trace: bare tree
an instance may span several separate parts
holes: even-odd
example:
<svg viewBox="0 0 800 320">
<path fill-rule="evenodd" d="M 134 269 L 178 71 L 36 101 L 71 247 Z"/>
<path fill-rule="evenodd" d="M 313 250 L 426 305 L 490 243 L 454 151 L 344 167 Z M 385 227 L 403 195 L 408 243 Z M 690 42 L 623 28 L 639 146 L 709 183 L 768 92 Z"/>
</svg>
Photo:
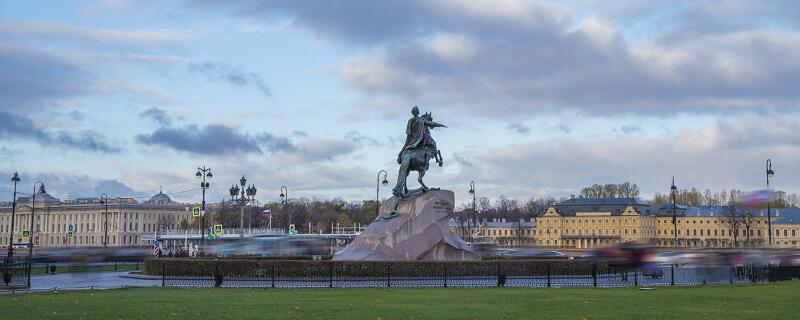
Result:
<svg viewBox="0 0 800 320">
<path fill-rule="evenodd" d="M 741 224 L 745 229 L 746 241 L 746 245 L 749 246 L 751 245 L 750 242 L 751 229 L 753 225 L 756 221 L 756 217 L 752 211 L 749 210 L 745 212 L 740 216 Z"/>
<path fill-rule="evenodd" d="M 733 204 L 729 206 L 725 207 L 722 219 L 722 223 L 729 227 L 729 232 L 733 235 L 734 243 L 734 247 L 738 247 L 738 236 L 742 221 L 740 215 L 739 208 Z"/>
</svg>

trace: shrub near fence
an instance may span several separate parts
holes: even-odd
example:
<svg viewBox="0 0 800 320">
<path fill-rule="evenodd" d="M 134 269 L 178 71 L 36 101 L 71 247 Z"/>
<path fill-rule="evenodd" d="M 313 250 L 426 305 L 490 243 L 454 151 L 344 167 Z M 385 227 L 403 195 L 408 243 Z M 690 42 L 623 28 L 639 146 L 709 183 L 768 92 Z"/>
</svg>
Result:
<svg viewBox="0 0 800 320">
<path fill-rule="evenodd" d="M 584 285 L 592 285 L 591 274 L 597 270 L 608 270 L 608 266 L 583 260 L 523 260 L 501 261 L 447 262 L 308 261 L 240 259 L 217 259 L 164 258 L 147 260 L 144 269 L 146 274 L 162 276 L 163 285 L 186 286 L 231 286 L 254 287 L 343 287 L 386 286 L 409 287 L 452 286 L 468 286 L 472 287 L 505 285 L 518 286 L 548 286 L 550 277 L 561 277 L 558 283 L 565 284 L 571 280 L 564 275 L 583 275 L 576 279 Z"/>
</svg>

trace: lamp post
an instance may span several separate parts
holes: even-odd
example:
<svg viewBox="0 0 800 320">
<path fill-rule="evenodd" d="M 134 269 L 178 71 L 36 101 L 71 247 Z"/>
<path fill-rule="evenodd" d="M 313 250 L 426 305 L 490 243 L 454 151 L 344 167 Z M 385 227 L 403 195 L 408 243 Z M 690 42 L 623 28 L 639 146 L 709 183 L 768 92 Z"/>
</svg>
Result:
<svg viewBox="0 0 800 320">
<path fill-rule="evenodd" d="M 378 177 L 376 183 L 376 217 L 380 214 L 379 211 L 380 206 L 379 191 L 380 185 L 387 186 L 388 184 L 387 176 L 387 172 L 384 170 L 380 170 L 377 175 Z M 383 173 L 383 179 L 381 182 L 380 176 L 381 178 L 381 173 Z"/>
<path fill-rule="evenodd" d="M 679 247 L 678 232 L 677 222 L 676 207 L 676 199 L 677 187 L 675 186 L 675 182 L 674 175 L 672 179 L 672 184 L 670 188 L 671 192 L 672 200 L 672 221 L 674 228 L 673 233 L 674 231 L 674 245 L 676 248 Z"/>
<path fill-rule="evenodd" d="M 107 194 L 103 193 L 101 196 L 101 202 L 104 203 L 105 207 L 104 222 L 104 233 L 103 244 L 104 248 L 107 248 L 108 232 L 108 210 L 109 198 Z"/>
<path fill-rule="evenodd" d="M 247 180 L 243 175 L 240 181 L 241 189 L 239 186 L 233 185 L 229 190 L 231 197 L 232 201 L 237 201 L 240 205 L 240 225 L 239 231 L 240 239 L 244 238 L 243 226 L 244 208 L 247 202 L 251 201 L 251 197 L 254 197 L 256 190 L 255 186 L 246 187 Z"/>
<path fill-rule="evenodd" d="M 773 236 L 771 226 L 771 195 L 769 200 L 768 198 L 767 207 L 768 228 L 769 238 L 769 246 L 771 247 L 773 243 Z M 775 175 L 772 169 L 772 164 L 771 159 L 767 159 L 766 164 L 766 185 L 769 190 L 769 178 Z"/>
<path fill-rule="evenodd" d="M 34 192 L 32 196 L 31 209 L 30 225 L 29 236 L 29 254 L 32 259 L 33 255 L 33 240 L 34 224 L 35 204 L 35 200 L 37 192 L 37 188 L 36 187 L 38 183 L 40 186 L 38 191 L 44 194 L 45 192 L 44 182 L 38 181 L 33 185 Z M 37 234 L 39 230 L 36 230 Z"/>
<path fill-rule="evenodd" d="M 288 190 L 285 186 L 281 186 L 281 194 L 280 192 L 281 203 L 284 211 L 284 215 L 286 215 L 287 211 L 287 207 L 289 199 Z M 292 221 L 292 217 L 290 211 L 289 213 L 289 224 L 291 227 Z"/>
<path fill-rule="evenodd" d="M 17 172 L 14 173 L 11 180 L 14 184 L 13 194 L 12 207 L 11 225 L 10 232 L 8 252 L 8 256 L 9 262 L 13 256 L 13 252 L 14 224 L 15 220 L 16 198 L 16 191 L 17 185 L 21 180 Z"/>
<path fill-rule="evenodd" d="M 201 213 L 201 241 L 204 241 L 205 237 L 204 233 L 205 231 L 205 203 L 206 205 L 205 197 L 206 189 L 210 188 L 210 184 L 205 179 L 211 179 L 213 176 L 211 172 L 211 168 L 206 168 L 205 166 L 201 168 L 199 166 L 196 175 L 197 178 L 202 178 L 201 185 L 202 194 Z"/>
<path fill-rule="evenodd" d="M 257 190 L 255 186 L 251 185 L 246 189 L 246 193 L 251 204 L 255 204 L 255 197 Z M 248 220 L 248 233 L 251 233 L 252 223 L 252 211 L 249 215 Z"/>
<path fill-rule="evenodd" d="M 477 216 L 476 203 L 476 194 L 474 181 L 470 181 L 470 185 L 469 194 L 472 195 L 473 199 L 473 215 L 475 223 L 475 226 L 479 228 L 480 224 L 478 214 Z"/>
</svg>

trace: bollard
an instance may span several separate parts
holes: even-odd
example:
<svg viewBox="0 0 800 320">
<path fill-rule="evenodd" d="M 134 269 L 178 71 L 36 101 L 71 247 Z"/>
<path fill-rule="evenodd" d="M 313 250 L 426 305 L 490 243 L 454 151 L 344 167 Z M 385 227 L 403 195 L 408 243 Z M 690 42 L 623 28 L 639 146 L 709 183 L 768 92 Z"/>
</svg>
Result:
<svg viewBox="0 0 800 320">
<path fill-rule="evenodd" d="M 597 263 L 594 263 L 593 266 L 592 272 L 593 282 L 593 286 L 596 287 L 597 287 Z"/>
<path fill-rule="evenodd" d="M 637 287 L 638 287 L 638 269 L 634 269 L 634 286 Z"/>
<path fill-rule="evenodd" d="M 165 285 L 166 275 L 166 264 L 164 263 L 162 263 L 162 287 L 166 286 Z"/>
</svg>

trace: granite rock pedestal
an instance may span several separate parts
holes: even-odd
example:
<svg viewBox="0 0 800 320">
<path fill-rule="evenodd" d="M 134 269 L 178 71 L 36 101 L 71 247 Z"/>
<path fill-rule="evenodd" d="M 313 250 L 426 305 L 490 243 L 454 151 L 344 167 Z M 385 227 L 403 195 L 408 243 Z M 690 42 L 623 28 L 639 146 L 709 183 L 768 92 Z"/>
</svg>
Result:
<svg viewBox="0 0 800 320">
<path fill-rule="evenodd" d="M 469 244 L 450 231 L 448 222 L 453 213 L 454 201 L 454 192 L 447 190 L 432 190 L 400 200 L 395 216 L 391 215 L 397 200 L 394 196 L 381 205 L 378 218 L 372 223 L 343 250 L 334 255 L 333 260 L 344 261 L 454 261 L 479 260 L 480 256 L 472 250 Z"/>
</svg>

